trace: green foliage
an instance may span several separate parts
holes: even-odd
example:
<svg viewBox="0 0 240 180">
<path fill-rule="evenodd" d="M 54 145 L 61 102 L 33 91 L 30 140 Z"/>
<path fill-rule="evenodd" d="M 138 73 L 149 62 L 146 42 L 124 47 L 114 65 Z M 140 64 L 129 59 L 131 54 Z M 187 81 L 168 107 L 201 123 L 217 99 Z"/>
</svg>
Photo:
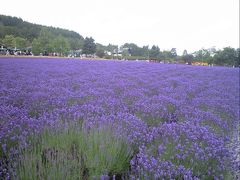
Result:
<svg viewBox="0 0 240 180">
<path fill-rule="evenodd" d="M 187 55 L 183 55 L 182 58 L 185 63 L 191 64 L 194 58 L 195 57 L 191 54 L 185 54 Z"/>
<path fill-rule="evenodd" d="M 160 48 L 157 46 L 153 45 L 150 51 L 149 55 L 150 59 L 159 59 L 160 52 Z"/>
<path fill-rule="evenodd" d="M 228 65 L 235 66 L 233 65 L 238 66 L 239 64 L 239 49 L 237 50 L 233 49 L 235 48 L 228 47 L 224 47 L 226 48 L 222 48 L 224 49 L 217 52 L 216 53 L 214 57 L 213 62 L 218 65 Z"/>
<path fill-rule="evenodd" d="M 240 67 L 240 48 L 237 48 L 236 51 L 236 61 L 235 59 L 236 66 Z"/>
<path fill-rule="evenodd" d="M 45 52 L 52 52 L 53 50 L 52 45 L 51 47 L 51 43 L 54 38 L 53 34 L 49 31 L 50 30 L 46 28 L 42 28 L 42 30 L 40 32 L 39 36 L 37 40 L 39 41 L 41 48 L 42 53 Z"/>
<path fill-rule="evenodd" d="M 170 52 L 171 54 L 171 58 L 176 58 L 177 57 L 177 53 L 176 48 L 172 48 Z"/>
<path fill-rule="evenodd" d="M 144 56 L 144 51 L 141 50 L 143 49 L 139 47 L 135 44 L 133 43 L 125 43 L 123 46 L 123 48 L 128 48 L 128 53 L 132 56 Z"/>
<path fill-rule="evenodd" d="M 103 44 L 96 43 L 96 54 L 98 57 L 103 58 L 105 55 L 105 50 L 106 50 L 105 46 L 101 45 Z"/>
<path fill-rule="evenodd" d="M 196 61 L 205 62 L 209 62 L 211 58 L 211 54 L 209 50 L 207 49 L 203 49 L 199 50 L 195 52 L 194 53 L 194 60 Z"/>
<path fill-rule="evenodd" d="M 40 42 L 39 43 L 38 39 L 34 39 L 32 43 L 32 51 L 34 55 L 38 55 L 42 52 L 42 48 Z"/>
<path fill-rule="evenodd" d="M 110 44 L 109 43 L 107 47 L 106 45 L 106 50 L 110 52 L 111 52 L 112 55 L 114 52 L 114 50 L 115 52 L 118 47 L 117 45 Z"/>
<path fill-rule="evenodd" d="M 35 38 L 33 37 L 37 37 L 38 33 L 38 32 L 41 28 L 40 29 L 40 25 L 36 25 L 26 22 L 19 18 L 15 17 L 0 15 L 0 38 L 4 38 L 6 34 L 7 35 L 12 35 L 16 37 L 21 37 L 28 40 L 32 41 Z"/>
<path fill-rule="evenodd" d="M 98 57 L 103 58 L 105 54 L 105 53 L 103 49 L 97 49 L 96 54 Z"/>
<path fill-rule="evenodd" d="M 34 38 L 38 38 L 39 35 L 42 28 L 45 28 L 49 30 L 55 36 L 61 35 L 66 38 L 75 39 L 77 39 L 83 41 L 83 37 L 79 34 L 73 31 L 70 31 L 65 29 L 50 27 L 39 25 L 27 22 L 22 20 L 22 19 L 15 17 L 0 15 L 0 38 L 2 38 L 6 35 L 11 34 L 16 37 L 18 36 L 26 39 L 31 42 L 32 42 Z"/>
<path fill-rule="evenodd" d="M 27 47 L 28 45 L 28 44 L 27 40 L 21 37 L 16 37 L 15 39 L 16 47 L 20 49 L 23 49 Z"/>
<path fill-rule="evenodd" d="M 13 35 L 6 35 L 2 41 L 5 46 L 10 47 L 15 47 L 16 45 L 15 39 Z"/>
<path fill-rule="evenodd" d="M 189 54 L 188 53 L 186 49 L 183 51 L 183 55 L 181 56 L 185 56 Z"/>
<path fill-rule="evenodd" d="M 235 49 L 230 47 L 226 47 L 222 49 L 224 50 L 218 50 L 218 52 L 215 48 L 203 49 L 199 50 L 193 53 L 194 56 L 193 61 L 205 62 L 205 63 L 218 65 L 235 66 L 239 66 L 239 49 Z M 187 57 L 183 56 L 183 59 Z"/>
<path fill-rule="evenodd" d="M 34 39 L 38 39 L 38 40 L 42 39 L 40 44 L 44 42 L 48 42 L 52 39 L 47 40 L 47 37 L 48 39 L 50 34 L 53 39 L 59 36 L 60 36 L 64 37 L 68 42 L 72 50 L 77 50 L 82 48 L 84 39 L 81 35 L 73 31 L 70 31 L 65 29 L 50 27 L 35 24 L 24 21 L 22 19 L 15 17 L 0 15 L 0 39 L 5 39 L 3 38 L 7 35 L 11 35 L 15 37 L 20 37 L 26 40 L 27 42 L 32 43 Z M 44 49 L 48 51 L 50 47 L 44 46 Z M 45 38 L 42 36 L 47 35 Z M 13 46 L 8 46 L 11 47 L 15 47 Z"/>
<path fill-rule="evenodd" d="M 33 54 L 38 56 L 41 52 L 46 55 L 55 52 L 61 55 L 65 55 L 68 50 L 76 51 L 77 50 L 83 49 L 83 53 L 87 55 L 92 55 L 96 52 L 98 57 L 103 57 L 108 59 L 112 59 L 114 58 L 113 54 L 119 51 L 118 46 L 110 44 L 107 47 L 100 44 L 96 45 L 93 38 L 86 37 L 85 39 L 78 33 L 64 29 L 44 26 L 30 23 L 22 20 L 22 19 L 15 17 L 0 15 L 0 43 L 10 48 L 15 47 L 19 49 L 24 49 L 32 45 Z M 190 63 L 194 61 L 204 62 L 210 64 L 234 66 L 240 66 L 239 49 L 236 49 L 229 47 L 217 51 L 215 48 L 203 49 L 197 51 L 192 54 L 187 54 L 187 50 L 182 57 L 177 56 L 176 48 L 173 48 L 169 51 L 160 51 L 159 47 L 154 44 L 150 50 L 148 46 L 140 47 L 133 43 L 126 43 L 119 49 L 122 53 L 122 58 L 127 59 L 145 59 L 174 61 L 175 62 L 181 60 L 186 63 Z M 105 51 L 111 52 L 111 55 L 105 55 Z"/>
<path fill-rule="evenodd" d="M 76 38 L 66 38 L 66 40 L 67 40 L 71 50 L 78 50 L 83 48 L 83 45 L 84 41 L 80 39 Z"/>
<path fill-rule="evenodd" d="M 61 56 L 65 54 L 70 50 L 70 46 L 67 40 L 62 36 L 60 36 L 56 37 L 52 42 L 51 40 L 52 50 L 54 52 L 56 52 L 60 53 L 60 57 Z"/>
<path fill-rule="evenodd" d="M 7 35 L 2 39 L 0 39 L 0 43 L 1 43 L 5 46 L 9 48 L 14 48 L 16 47 L 18 49 L 23 49 L 27 48 L 27 47 L 29 44 L 27 40 L 21 37 L 15 37 L 12 35 Z"/>
<path fill-rule="evenodd" d="M 70 179 L 72 178 L 77 179 L 77 177 L 82 177 L 84 173 L 83 161 L 77 156 L 78 146 L 83 147 L 83 138 L 82 134 L 76 131 L 65 131 L 61 133 L 51 132 L 47 130 L 39 137 L 35 137 L 35 136 L 31 138 L 32 143 L 32 147 L 22 150 L 22 155 L 18 162 L 17 167 L 17 176 L 21 179 Z"/>
<path fill-rule="evenodd" d="M 21 150 L 22 155 L 17 163 L 17 176 L 21 179 L 86 179 L 100 176 L 105 174 L 110 175 L 126 173 L 129 169 L 130 161 L 133 154 L 131 149 L 124 138 L 118 137 L 115 135 L 110 127 L 106 127 L 101 129 L 93 129 L 87 132 L 82 130 L 79 126 L 72 126 L 68 128 L 60 131 L 54 131 L 46 130 L 39 136 L 34 136 L 30 138 L 30 141 L 32 146 L 26 149 Z"/>
<path fill-rule="evenodd" d="M 171 51 L 165 51 L 167 50 L 163 51 L 161 57 L 165 60 L 170 60 L 172 57 Z"/>
<path fill-rule="evenodd" d="M 91 36 L 90 38 L 86 37 L 84 41 L 82 52 L 84 54 L 89 55 L 93 55 L 96 51 L 96 43 L 95 45 L 94 40 Z"/>
<path fill-rule="evenodd" d="M 124 139 L 117 137 L 112 132 L 112 130 L 107 127 L 99 130 L 96 129 L 91 131 L 87 137 L 86 141 L 87 141 L 85 152 L 86 154 L 86 167 L 89 167 L 89 174 L 92 175 L 99 176 L 105 173 L 112 174 L 110 175 L 116 174 L 120 174 L 128 172 L 129 164 L 132 155 L 132 151 L 129 146 Z"/>
<path fill-rule="evenodd" d="M 52 53 L 59 53 L 60 57 L 61 56 L 65 54 L 70 50 L 70 46 L 68 41 L 67 38 L 62 37 L 64 36 L 59 35 L 56 37 L 49 29 L 45 28 L 43 28 L 40 33 L 39 37 L 38 38 L 33 40 L 32 46 L 32 50 L 34 55 L 38 55 L 41 53 L 45 54 Z"/>
</svg>

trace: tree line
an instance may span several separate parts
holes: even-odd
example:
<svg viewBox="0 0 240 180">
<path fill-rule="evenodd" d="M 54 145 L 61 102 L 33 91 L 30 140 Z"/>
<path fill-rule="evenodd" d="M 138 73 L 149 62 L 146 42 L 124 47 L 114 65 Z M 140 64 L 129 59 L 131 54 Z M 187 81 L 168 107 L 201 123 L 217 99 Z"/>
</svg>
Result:
<svg viewBox="0 0 240 180">
<path fill-rule="evenodd" d="M 58 53 L 64 54 L 66 52 L 70 49 L 75 50 L 82 48 L 84 39 L 80 34 L 75 32 L 60 28 L 49 27 L 31 23 L 24 21 L 20 18 L 2 15 L 0 15 L 0 44 L 4 45 L 9 48 L 17 48 L 22 49 L 31 48 L 37 56 L 40 53 L 50 53 L 55 51 Z"/>
<path fill-rule="evenodd" d="M 17 48 L 21 50 L 29 49 L 34 55 L 44 55 L 55 54 L 59 56 L 65 56 L 69 55 L 78 56 L 85 54 L 87 56 L 92 56 L 94 55 L 101 58 L 110 59 L 121 59 L 136 60 L 134 59 L 145 60 L 163 61 L 185 63 L 190 64 L 194 62 L 200 62 L 209 64 L 224 65 L 239 66 L 239 54 L 240 50 L 229 47 L 225 47 L 221 51 L 214 48 L 205 49 L 201 49 L 193 53 L 189 53 L 185 49 L 182 54 L 177 54 L 177 49 L 173 48 L 170 50 L 161 50 L 157 45 L 140 47 L 133 43 L 126 43 L 121 46 L 110 44 L 106 46 L 99 43 L 95 43 L 95 40 L 91 37 L 84 38 L 79 34 L 73 31 L 70 31 L 65 29 L 50 27 L 34 24 L 24 21 L 20 18 L 8 16 L 0 15 L 0 45 L 10 48 Z"/>
</svg>

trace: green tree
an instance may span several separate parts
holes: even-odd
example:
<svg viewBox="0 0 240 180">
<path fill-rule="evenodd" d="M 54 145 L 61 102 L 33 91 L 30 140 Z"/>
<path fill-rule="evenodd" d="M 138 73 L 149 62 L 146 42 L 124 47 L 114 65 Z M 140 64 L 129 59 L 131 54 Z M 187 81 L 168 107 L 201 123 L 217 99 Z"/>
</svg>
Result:
<svg viewBox="0 0 240 180">
<path fill-rule="evenodd" d="M 147 45 L 148 46 L 143 46 L 142 48 L 142 52 L 143 56 L 147 59 L 149 59 L 149 46 Z"/>
<path fill-rule="evenodd" d="M 42 53 L 46 53 L 48 54 L 49 52 L 53 52 L 53 48 L 51 43 L 54 39 L 54 36 L 48 28 L 42 28 L 39 35 L 38 40 L 40 42 L 41 50 L 42 48 Z"/>
<path fill-rule="evenodd" d="M 153 45 L 149 53 L 149 55 L 150 59 L 154 59 L 155 60 L 159 59 L 160 52 L 160 48 L 157 46 Z"/>
<path fill-rule="evenodd" d="M 189 54 L 188 53 L 186 49 L 183 51 L 183 55 L 181 56 L 185 56 Z"/>
<path fill-rule="evenodd" d="M 125 59 L 129 58 L 130 57 L 129 50 L 129 49 L 124 47 L 122 46 L 124 45 L 120 46 L 120 50 L 122 53 L 122 58 Z"/>
<path fill-rule="evenodd" d="M 56 52 L 60 54 L 60 56 L 66 55 L 66 53 L 70 50 L 70 46 L 67 40 L 63 36 L 59 35 L 58 37 L 53 40 L 49 46 L 52 51 L 50 52 Z"/>
<path fill-rule="evenodd" d="M 34 55 L 40 55 L 38 54 L 42 53 L 42 48 L 41 44 L 38 40 L 38 39 L 35 38 L 32 43 L 32 51 Z"/>
<path fill-rule="evenodd" d="M 195 57 L 194 58 L 195 61 L 199 61 L 211 64 L 212 62 L 212 55 L 210 55 L 214 53 L 212 49 L 202 49 L 200 50 L 199 50 L 195 52 L 194 53 Z"/>
<path fill-rule="evenodd" d="M 224 49 L 222 50 L 217 51 L 213 59 L 213 62 L 218 65 L 226 65 L 237 66 L 239 64 L 239 60 L 238 51 L 240 50 L 235 50 L 234 48 L 228 47 L 224 47 L 226 48 L 222 48 Z"/>
<path fill-rule="evenodd" d="M 15 38 L 16 46 L 17 48 L 22 49 L 26 48 L 28 44 L 27 40 L 21 37 L 17 37 Z"/>
<path fill-rule="evenodd" d="M 50 30 L 46 28 L 42 28 L 38 37 L 39 38 L 35 38 L 32 43 L 32 50 L 34 55 L 39 55 L 40 53 L 47 54 L 50 52 L 53 52 L 53 42 L 54 38 L 53 34 L 49 31 Z"/>
<path fill-rule="evenodd" d="M 115 51 L 116 53 L 118 46 L 117 45 L 109 44 L 108 45 L 106 48 L 107 51 L 111 53 L 111 57 L 107 57 L 110 58 L 114 59 L 113 58 L 113 55 Z"/>
<path fill-rule="evenodd" d="M 172 56 L 171 51 L 164 50 L 162 53 L 162 56 L 164 60 L 171 60 L 172 58 Z"/>
<path fill-rule="evenodd" d="M 191 54 L 186 54 L 188 55 L 183 56 L 183 59 L 185 63 L 190 64 L 191 64 L 194 58 L 195 57 Z"/>
<path fill-rule="evenodd" d="M 96 55 L 101 58 L 103 58 L 105 54 L 104 49 L 100 49 L 102 48 L 96 50 Z"/>
<path fill-rule="evenodd" d="M 177 57 L 177 53 L 176 48 L 172 48 L 170 52 L 171 54 L 171 58 L 175 59 Z"/>
<path fill-rule="evenodd" d="M 236 59 L 235 61 L 236 63 L 235 62 L 236 66 L 240 67 L 240 48 L 237 48 L 236 51 Z"/>
<path fill-rule="evenodd" d="M 16 43 L 15 39 L 13 35 L 6 35 L 2 41 L 5 46 L 10 47 L 16 47 Z"/>
<path fill-rule="evenodd" d="M 0 38 L 4 39 L 5 35 L 12 35 L 15 37 L 21 37 L 32 43 L 33 39 L 38 38 L 42 30 L 45 29 L 55 37 L 62 35 L 63 37 L 68 39 L 70 45 L 71 45 L 72 50 L 81 49 L 83 44 L 84 38 L 79 34 L 73 31 L 71 31 L 59 28 L 49 27 L 31 23 L 22 20 L 22 19 L 14 17 L 8 16 L 0 15 Z"/>
<path fill-rule="evenodd" d="M 68 42 L 69 46 L 70 44 L 70 49 L 73 50 L 78 50 L 83 48 L 84 40 L 83 40 L 76 38 L 67 38 Z"/>
<path fill-rule="evenodd" d="M 106 55 L 105 54 L 106 47 L 101 44 L 97 43 L 96 44 L 96 55 L 101 58 L 102 58 Z"/>
<path fill-rule="evenodd" d="M 188 61 L 188 53 L 186 49 L 183 51 L 182 58 L 182 59 L 186 64 Z"/>
<path fill-rule="evenodd" d="M 144 52 L 142 48 L 138 47 L 136 44 L 132 43 L 125 43 L 123 46 L 123 48 L 128 48 L 129 54 L 132 56 L 144 56 Z"/>
<path fill-rule="evenodd" d="M 192 54 L 188 54 L 187 50 L 184 50 L 183 52 L 182 59 L 185 63 L 190 64 L 193 62 L 194 56 Z"/>
<path fill-rule="evenodd" d="M 82 53 L 88 55 L 93 55 L 96 51 L 96 43 L 95 45 L 94 40 L 91 36 L 90 38 L 86 37 L 84 40 L 83 48 Z"/>
</svg>

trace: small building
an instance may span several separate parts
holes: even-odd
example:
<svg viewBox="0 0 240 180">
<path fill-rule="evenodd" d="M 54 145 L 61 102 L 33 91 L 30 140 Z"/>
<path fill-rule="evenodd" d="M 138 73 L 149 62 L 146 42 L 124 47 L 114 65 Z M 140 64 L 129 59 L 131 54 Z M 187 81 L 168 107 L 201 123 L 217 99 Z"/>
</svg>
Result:
<svg viewBox="0 0 240 180">
<path fill-rule="evenodd" d="M 197 62 L 192 62 L 192 65 L 203 66 L 208 66 L 208 63 L 206 62 L 201 62 L 195 61 Z"/>
</svg>

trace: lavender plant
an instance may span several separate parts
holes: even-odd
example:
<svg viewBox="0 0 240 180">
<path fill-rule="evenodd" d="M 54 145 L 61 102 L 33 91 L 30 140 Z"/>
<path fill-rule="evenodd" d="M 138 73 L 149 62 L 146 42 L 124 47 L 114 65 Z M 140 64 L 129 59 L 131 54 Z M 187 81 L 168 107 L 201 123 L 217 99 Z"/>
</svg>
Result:
<svg viewBox="0 0 240 180">
<path fill-rule="evenodd" d="M 106 127 L 99 129 L 92 129 L 88 132 L 78 128 L 74 126 L 70 126 L 70 128 L 66 129 L 52 131 L 48 130 L 44 130 L 41 135 L 30 137 L 31 146 L 19 150 L 21 155 L 21 156 L 17 162 L 17 177 L 20 179 L 86 179 L 99 178 L 103 175 L 108 175 L 109 177 L 120 174 L 125 174 L 128 172 L 130 164 L 129 163 L 133 155 L 131 149 L 125 140 L 114 135 L 113 131 L 110 128 Z"/>
<path fill-rule="evenodd" d="M 83 177 L 102 178 L 116 177 L 151 179 L 167 178 L 172 179 L 227 179 L 237 179 L 238 163 L 237 153 L 239 144 L 237 133 L 239 129 L 239 68 L 207 67 L 139 62 L 77 60 L 67 59 L 23 58 L 0 58 L 0 178 L 5 179 L 18 179 L 22 177 L 27 179 L 46 178 L 58 178 L 64 176 L 71 178 Z M 51 153 L 56 157 L 60 159 L 50 159 Z M 42 153 L 46 162 L 42 164 Z M 22 163 L 23 170 L 16 162 Z M 105 147 L 105 155 L 100 147 Z M 103 130 L 104 127 L 110 127 L 110 130 Z M 26 172 L 30 167 L 32 174 Z M 66 161 L 69 166 L 64 169 Z M 58 174 L 59 170 L 64 174 Z M 48 129 L 49 133 L 44 130 Z"/>
</svg>

